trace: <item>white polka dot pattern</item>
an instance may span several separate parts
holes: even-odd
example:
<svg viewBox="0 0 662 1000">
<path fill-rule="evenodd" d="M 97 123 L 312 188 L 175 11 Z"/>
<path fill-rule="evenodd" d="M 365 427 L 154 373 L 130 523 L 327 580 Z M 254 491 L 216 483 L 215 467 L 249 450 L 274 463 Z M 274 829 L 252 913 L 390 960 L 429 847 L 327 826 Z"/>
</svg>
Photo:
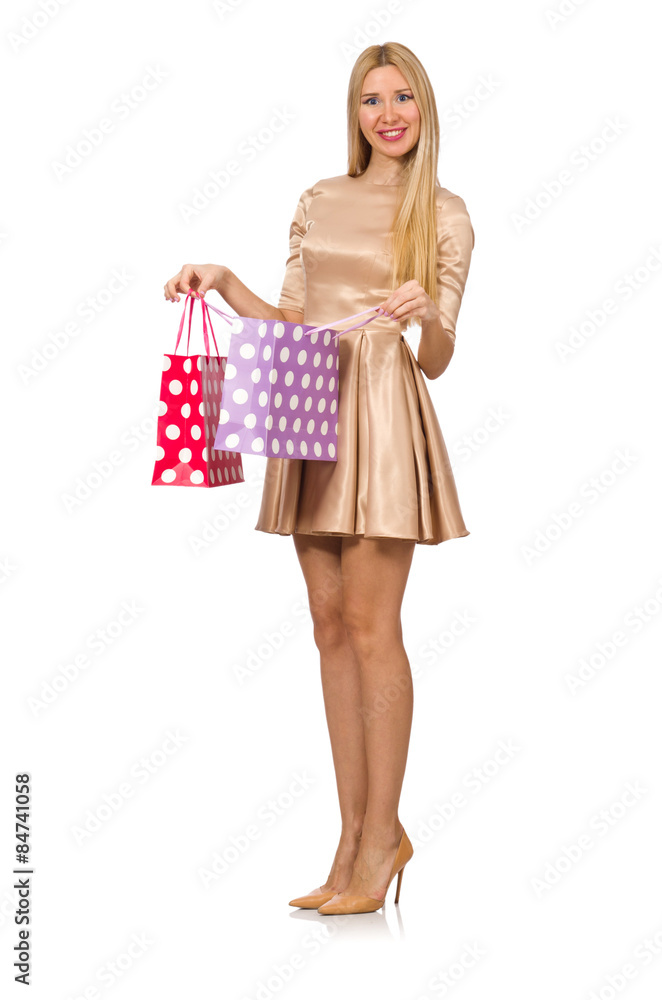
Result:
<svg viewBox="0 0 662 1000">
<path fill-rule="evenodd" d="M 337 421 L 328 418 L 338 407 L 339 344 L 332 331 L 323 331 L 304 337 L 305 331 L 314 327 L 294 323 L 238 317 L 234 321 L 225 374 L 225 390 L 222 398 L 214 446 L 242 453 L 337 462 Z"/>
<path fill-rule="evenodd" d="M 164 355 L 163 368 L 157 426 L 157 446 L 152 485 L 172 485 L 214 487 L 244 481 L 241 453 L 229 449 L 215 450 L 214 440 L 219 422 L 226 358 L 199 356 L 175 355 Z"/>
</svg>

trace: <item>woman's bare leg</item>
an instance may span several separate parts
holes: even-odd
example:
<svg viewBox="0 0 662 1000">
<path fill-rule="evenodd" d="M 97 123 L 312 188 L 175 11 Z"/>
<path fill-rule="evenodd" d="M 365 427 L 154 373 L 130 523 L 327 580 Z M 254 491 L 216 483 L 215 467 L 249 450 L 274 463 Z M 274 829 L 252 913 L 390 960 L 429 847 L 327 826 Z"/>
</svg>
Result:
<svg viewBox="0 0 662 1000">
<path fill-rule="evenodd" d="M 402 601 L 416 541 L 391 538 L 374 539 L 355 536 L 343 539 L 340 570 L 343 579 L 342 614 L 347 635 L 359 669 L 368 783 L 368 792 L 360 845 L 347 893 L 383 898 L 402 829 L 398 814 L 398 807 L 408 751 L 413 709 L 413 690 L 410 665 L 403 643 L 400 615 Z"/>
<path fill-rule="evenodd" d="M 362 689 L 359 668 L 342 619 L 343 581 L 341 566 L 342 537 L 294 533 L 293 539 L 307 586 L 315 640 L 320 656 L 322 686 L 338 792 L 342 826 L 339 845 L 327 881 L 321 888 L 343 890 L 349 882 L 358 848 L 368 794 L 368 778 L 362 714 Z"/>
</svg>

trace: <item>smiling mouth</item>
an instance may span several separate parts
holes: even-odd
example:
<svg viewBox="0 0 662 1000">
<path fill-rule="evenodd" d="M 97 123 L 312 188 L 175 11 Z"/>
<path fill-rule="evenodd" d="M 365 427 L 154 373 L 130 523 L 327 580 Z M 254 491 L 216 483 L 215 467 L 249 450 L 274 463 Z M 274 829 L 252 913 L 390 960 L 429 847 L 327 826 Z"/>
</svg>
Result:
<svg viewBox="0 0 662 1000">
<path fill-rule="evenodd" d="M 398 138 L 406 132 L 406 127 L 398 129 L 377 131 L 381 136 L 388 139 L 393 139 Z"/>
</svg>

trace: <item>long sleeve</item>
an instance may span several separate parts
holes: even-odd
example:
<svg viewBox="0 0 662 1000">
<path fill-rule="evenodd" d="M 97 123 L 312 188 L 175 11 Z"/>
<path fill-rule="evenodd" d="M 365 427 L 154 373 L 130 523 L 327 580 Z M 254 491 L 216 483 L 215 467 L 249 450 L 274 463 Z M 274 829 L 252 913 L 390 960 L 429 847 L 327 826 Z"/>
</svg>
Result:
<svg viewBox="0 0 662 1000">
<path fill-rule="evenodd" d="M 305 274 L 301 257 L 301 242 L 307 230 L 306 216 L 308 207 L 312 198 L 313 185 L 305 190 L 300 197 L 290 226 L 289 243 L 290 252 L 286 264 L 286 271 L 278 304 L 278 308 L 304 313 L 305 297 Z"/>
<path fill-rule="evenodd" d="M 442 326 L 455 342 L 456 324 L 465 287 L 475 241 L 474 232 L 464 200 L 459 195 L 451 195 L 441 202 L 437 210 L 437 276 Z"/>
</svg>

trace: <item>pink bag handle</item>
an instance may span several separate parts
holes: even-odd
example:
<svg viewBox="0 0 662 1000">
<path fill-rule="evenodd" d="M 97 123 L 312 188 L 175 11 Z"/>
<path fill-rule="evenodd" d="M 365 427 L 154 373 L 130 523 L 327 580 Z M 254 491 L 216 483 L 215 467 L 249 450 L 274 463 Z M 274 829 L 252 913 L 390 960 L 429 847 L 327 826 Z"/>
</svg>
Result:
<svg viewBox="0 0 662 1000">
<path fill-rule="evenodd" d="M 370 319 L 358 323 L 344 330 L 336 331 L 334 335 L 336 339 L 343 334 L 367 325 L 380 315 L 377 311 L 379 307 L 373 307 L 343 318 L 326 325 L 322 325 L 305 331 L 305 335 L 310 335 L 333 328 L 340 324 L 371 312 L 376 312 Z M 203 311 L 203 332 L 208 357 L 209 355 L 209 347 L 206 330 L 205 311 L 211 309 L 232 325 L 235 318 L 205 301 L 203 297 L 193 296 L 190 289 L 186 296 L 191 298 L 192 304 L 196 297 L 200 298 Z M 177 346 L 181 337 L 186 307 L 186 301 L 178 335 Z M 191 305 L 189 320 L 189 342 L 190 338 L 191 317 L 193 305 Z M 217 352 L 218 352 L 210 317 L 208 317 Z M 187 343 L 187 354 L 188 352 L 188 341 Z M 175 354 L 177 349 L 176 345 Z"/>
<path fill-rule="evenodd" d="M 374 311 L 380 307 L 375 307 L 344 318 L 326 326 L 320 326 L 304 332 L 306 336 L 317 332 L 328 329 L 328 327 L 334 327 L 339 324 Z M 356 324 L 342 331 L 337 331 L 335 334 L 336 338 L 342 334 L 348 332 L 361 326 L 365 326 L 374 319 L 378 318 L 377 314 L 365 322 Z M 230 316 L 206 302 L 202 299 L 203 303 L 216 312 L 229 322 L 233 321 L 235 317 Z"/>
<path fill-rule="evenodd" d="M 305 335 L 310 335 L 321 331 L 325 331 L 349 320 L 370 312 L 375 312 L 380 307 L 374 307 L 336 321 L 327 325 L 321 326 L 305 331 Z M 344 330 L 335 332 L 336 340 L 342 334 L 366 325 L 378 317 L 378 313 L 367 320 L 358 323 Z"/>
<path fill-rule="evenodd" d="M 231 324 L 236 318 L 238 318 L 226 313 L 207 302 L 205 298 L 200 297 L 203 304 L 207 309 L 211 309 Z"/>
<path fill-rule="evenodd" d="M 217 355 L 215 355 L 221 357 L 219 351 L 208 310 L 210 308 L 203 298 L 200 298 L 203 317 L 203 336 L 206 353 L 206 357 L 210 358 L 210 348 L 207 327 L 208 321 Z M 191 325 L 194 302 L 196 297 L 189 291 L 185 300 L 184 308 L 181 319 L 174 353 L 176 354 L 181 339 L 186 312 L 186 308 L 189 298 L 191 303 L 189 314 L 188 334 L 186 349 L 187 356 L 190 352 L 190 345 Z"/>
</svg>

